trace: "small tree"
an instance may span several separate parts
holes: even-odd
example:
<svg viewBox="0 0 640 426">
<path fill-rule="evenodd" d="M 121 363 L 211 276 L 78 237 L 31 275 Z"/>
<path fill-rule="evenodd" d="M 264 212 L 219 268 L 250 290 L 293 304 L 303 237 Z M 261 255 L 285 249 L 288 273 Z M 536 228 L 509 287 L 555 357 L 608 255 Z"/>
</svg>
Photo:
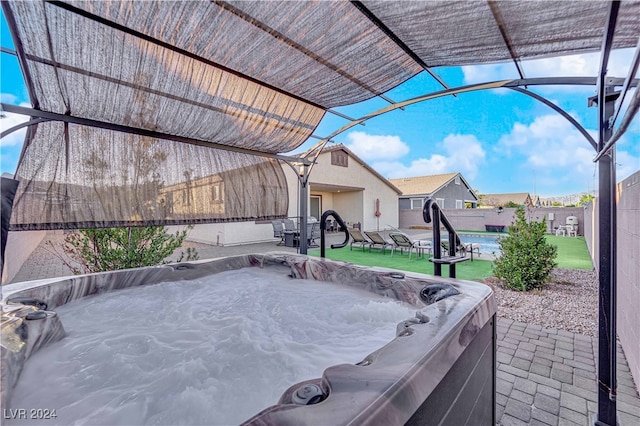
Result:
<svg viewBox="0 0 640 426">
<path fill-rule="evenodd" d="M 547 243 L 545 237 L 546 225 L 544 216 L 540 221 L 526 222 L 524 208 L 520 207 L 516 209 L 516 219 L 511 225 L 507 236 L 498 241 L 502 252 L 501 256 L 493 264 L 493 274 L 502 281 L 505 285 L 514 290 L 525 291 L 541 287 L 546 283 L 552 270 L 556 265 L 557 247 Z"/>
<path fill-rule="evenodd" d="M 62 249 L 65 255 L 55 253 L 74 274 L 82 274 L 156 265 L 170 263 L 166 259 L 174 253 L 182 244 L 186 236 L 187 230 L 179 231 L 174 234 L 168 234 L 166 228 L 161 226 L 153 227 L 129 227 L 94 229 L 83 229 L 66 235 Z M 188 248 L 186 253 L 180 252 L 177 262 L 184 260 L 198 260 L 198 254 L 194 249 Z"/>
</svg>

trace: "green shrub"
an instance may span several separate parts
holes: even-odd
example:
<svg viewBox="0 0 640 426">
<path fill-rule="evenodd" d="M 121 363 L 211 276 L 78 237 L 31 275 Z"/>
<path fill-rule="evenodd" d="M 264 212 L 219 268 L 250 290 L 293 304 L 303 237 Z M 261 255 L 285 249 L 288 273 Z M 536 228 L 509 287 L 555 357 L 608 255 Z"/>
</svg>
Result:
<svg viewBox="0 0 640 426">
<path fill-rule="evenodd" d="M 165 259 L 172 255 L 182 244 L 186 236 L 187 230 L 179 231 L 174 234 L 168 234 L 165 227 L 156 226 L 154 227 L 129 227 L 94 229 L 83 229 L 66 235 L 63 246 L 64 256 L 56 253 L 66 266 L 70 268 L 74 274 L 81 274 L 149 266 L 171 263 Z M 198 253 L 193 249 L 189 248 L 186 254 L 181 251 L 177 261 L 198 259 Z"/>
<path fill-rule="evenodd" d="M 545 236 L 546 228 L 545 220 L 527 222 L 523 207 L 518 207 L 515 212 L 516 218 L 509 228 L 508 235 L 498 241 L 502 252 L 499 258 L 494 262 L 493 273 L 498 278 L 509 288 L 520 291 L 527 291 L 541 287 L 546 283 L 552 270 L 556 265 L 557 247 L 546 242 Z"/>
</svg>

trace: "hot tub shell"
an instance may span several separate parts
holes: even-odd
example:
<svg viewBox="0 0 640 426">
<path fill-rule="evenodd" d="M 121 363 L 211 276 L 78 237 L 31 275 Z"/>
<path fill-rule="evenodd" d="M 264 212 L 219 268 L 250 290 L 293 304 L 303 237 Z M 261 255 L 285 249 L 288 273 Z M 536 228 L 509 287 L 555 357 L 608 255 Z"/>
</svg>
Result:
<svg viewBox="0 0 640 426">
<path fill-rule="evenodd" d="M 358 363 L 337 365 L 326 369 L 322 377 L 302 383 L 293 384 L 277 403 L 248 419 L 247 424 L 386 424 L 462 424 L 495 425 L 495 302 L 491 288 L 478 283 L 379 268 L 362 267 L 330 260 L 277 252 L 223 258 L 212 260 L 13 284 L 3 287 L 2 348 L 2 406 L 10 407 L 11 392 L 25 363 L 34 352 L 64 337 L 64 328 L 54 309 L 79 298 L 129 287 L 172 281 L 196 279 L 220 272 L 248 267 L 281 268 L 292 278 L 328 281 L 361 288 L 415 305 L 417 315 L 398 325 L 396 338 Z M 322 402 L 301 406 L 293 402 L 292 396 L 303 384 L 316 384 L 323 392 Z M 427 301 L 420 296 L 421 290 L 443 286 L 455 289 L 456 294 L 447 296 L 437 292 Z M 26 304 L 25 298 L 32 298 L 46 303 L 46 310 Z"/>
</svg>

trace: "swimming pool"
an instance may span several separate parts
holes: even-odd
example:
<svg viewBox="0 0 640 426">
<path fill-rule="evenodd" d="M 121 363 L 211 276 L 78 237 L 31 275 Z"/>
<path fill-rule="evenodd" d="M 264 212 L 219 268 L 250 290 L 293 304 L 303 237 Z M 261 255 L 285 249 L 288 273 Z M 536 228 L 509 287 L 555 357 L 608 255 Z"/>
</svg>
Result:
<svg viewBox="0 0 640 426">
<path fill-rule="evenodd" d="M 480 253 L 485 254 L 500 254 L 501 250 L 498 241 L 502 236 L 489 235 L 469 234 L 459 234 L 461 239 L 465 243 L 475 243 L 480 244 Z"/>
</svg>

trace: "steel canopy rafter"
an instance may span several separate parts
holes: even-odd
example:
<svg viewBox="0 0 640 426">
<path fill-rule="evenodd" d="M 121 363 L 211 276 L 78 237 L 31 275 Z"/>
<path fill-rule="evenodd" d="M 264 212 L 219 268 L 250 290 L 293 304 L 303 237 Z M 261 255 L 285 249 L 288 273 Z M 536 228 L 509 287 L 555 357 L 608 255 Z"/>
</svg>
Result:
<svg viewBox="0 0 640 426">
<path fill-rule="evenodd" d="M 289 118 L 282 115 L 278 115 L 260 110 L 233 100 L 223 99 L 226 107 L 219 107 L 162 91 L 106 75 L 61 63 L 38 57 L 27 53 L 25 57 L 30 61 L 38 63 L 80 75 L 86 76 L 151 94 L 215 112 L 235 117 L 239 117 L 245 114 L 232 109 L 240 104 L 242 112 L 250 112 L 255 114 L 285 122 L 289 121 Z M 299 125 L 310 130 L 312 128 L 306 125 Z"/>
<path fill-rule="evenodd" d="M 26 65 L 26 59 L 22 42 L 17 35 L 17 24 L 12 9 L 3 1 L 0 3 L 8 26 L 11 34 L 19 64 L 21 69 L 30 100 L 35 109 L 40 107 L 39 100 L 35 94 L 33 80 L 29 69 Z"/>
<path fill-rule="evenodd" d="M 373 23 L 399 47 L 427 72 L 441 85 L 446 89 L 450 88 L 442 79 L 442 78 L 432 71 L 430 67 L 390 29 L 360 1 L 349 1 L 355 7 Z"/>
<path fill-rule="evenodd" d="M 268 34 L 274 38 L 284 43 L 290 47 L 302 53 L 318 63 L 323 65 L 362 88 L 377 96 L 381 96 L 381 93 L 360 80 L 356 77 L 348 73 L 338 66 L 301 45 L 275 29 L 256 19 L 243 11 L 236 8 L 225 1 L 217 0 L 210 0 L 213 4 L 233 14 L 248 23 Z"/>
<path fill-rule="evenodd" d="M 595 86 L 597 83 L 597 77 L 543 77 L 539 78 L 534 78 L 510 80 L 505 80 L 467 85 L 434 92 L 409 99 L 377 110 L 349 123 L 327 136 L 326 139 L 319 142 L 308 150 L 304 155 L 306 157 L 310 156 L 320 145 L 324 146 L 327 140 L 331 139 L 357 125 L 365 122 L 373 118 L 404 107 L 429 100 L 438 98 L 449 95 L 490 89 L 505 88 L 513 89 L 522 86 L 569 85 L 580 85 Z M 544 98 L 527 90 L 519 90 L 520 92 L 529 96 L 546 104 L 560 113 L 560 108 L 542 100 Z M 610 78 L 607 84 L 610 86 L 621 86 L 625 81 L 621 78 Z M 630 87 L 637 87 L 640 81 L 634 78 L 629 84 Z M 562 114 L 574 127 L 576 122 L 567 114 Z M 586 131 L 580 126 L 575 127 L 584 135 Z M 594 138 L 587 138 L 591 145 Z"/>
<path fill-rule="evenodd" d="M 9 112 L 24 115 L 43 118 L 52 121 L 57 121 L 104 129 L 160 139 L 206 147 L 256 156 L 275 159 L 287 162 L 299 162 L 305 164 L 309 164 L 308 159 L 270 153 L 226 145 L 175 135 L 126 126 L 79 117 L 43 111 L 25 107 L 1 103 L 2 109 Z"/>
<path fill-rule="evenodd" d="M 312 106 L 326 111 L 328 108 L 277 87 L 215 62 L 173 45 L 107 19 L 91 13 L 61 1 L 53 0 L 46 0 L 46 3 L 59 7 L 67 11 L 104 25 L 158 46 L 162 47 L 190 58 L 205 64 L 219 69 L 263 87 L 271 90 Z"/>
<path fill-rule="evenodd" d="M 16 125 L 4 131 L 0 134 L 0 139 L 1 139 L 16 131 L 21 129 L 22 128 L 37 124 L 43 122 L 51 121 L 51 119 L 45 118 L 36 118 Z"/>
<path fill-rule="evenodd" d="M 525 78 L 523 70 L 521 69 L 515 49 L 510 37 L 507 31 L 506 24 L 497 4 L 493 0 L 489 0 L 488 3 L 491 12 L 497 25 L 503 39 L 520 76 L 522 80 Z"/>
</svg>

